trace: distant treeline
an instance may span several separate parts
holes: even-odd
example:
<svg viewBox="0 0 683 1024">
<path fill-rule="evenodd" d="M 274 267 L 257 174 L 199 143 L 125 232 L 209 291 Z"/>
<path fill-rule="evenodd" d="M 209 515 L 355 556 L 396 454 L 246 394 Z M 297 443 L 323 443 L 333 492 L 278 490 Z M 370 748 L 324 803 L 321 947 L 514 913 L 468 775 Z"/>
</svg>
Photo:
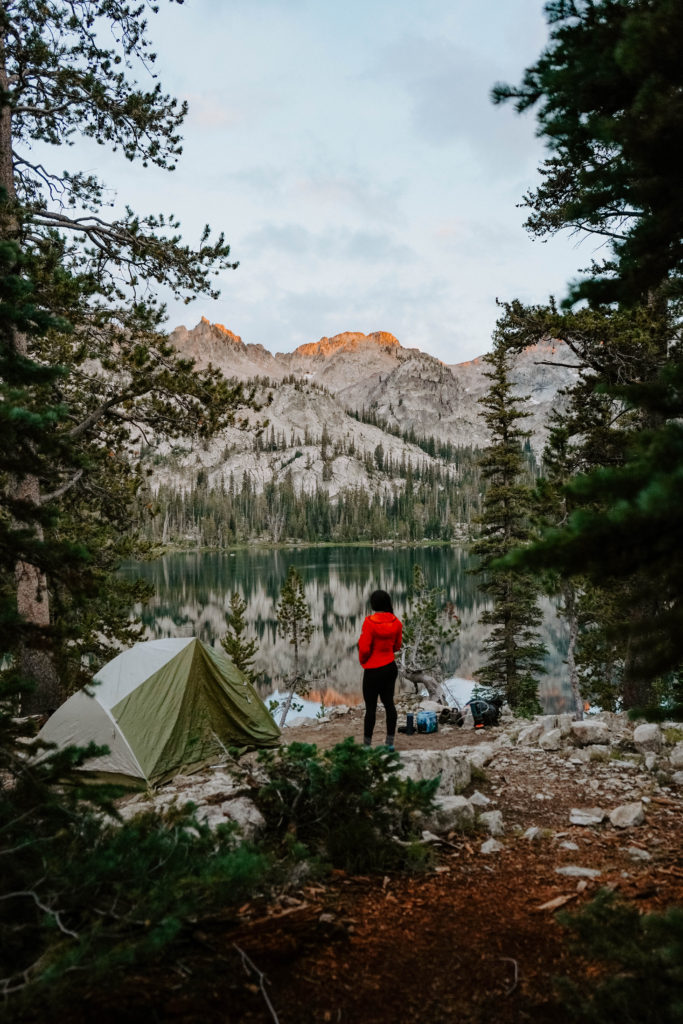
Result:
<svg viewBox="0 0 683 1024">
<path fill-rule="evenodd" d="M 282 541 L 321 542 L 450 540 L 480 514 L 484 486 L 479 468 L 480 450 L 389 427 L 372 412 L 354 413 L 356 419 L 374 425 L 422 449 L 431 458 L 412 461 L 403 451 L 400 460 L 387 453 L 380 442 L 372 451 L 359 452 L 352 437 L 332 440 L 325 426 L 320 438 L 270 429 L 261 432 L 254 438 L 254 453 L 288 451 L 292 454 L 260 491 L 249 472 L 232 473 L 217 486 L 210 484 L 206 469 L 201 468 L 190 486 L 180 490 L 162 483 L 154 497 L 155 516 L 144 525 L 145 539 L 155 543 L 174 543 L 223 548 L 254 540 L 277 543 Z M 361 462 L 373 485 L 348 487 L 331 497 L 324 485 L 333 478 L 333 460 L 344 454 Z M 291 469 L 300 458 L 310 467 L 319 457 L 322 463 L 320 484 L 310 493 L 297 486 Z M 527 465 L 530 479 L 537 475 L 537 466 L 529 448 Z"/>
</svg>

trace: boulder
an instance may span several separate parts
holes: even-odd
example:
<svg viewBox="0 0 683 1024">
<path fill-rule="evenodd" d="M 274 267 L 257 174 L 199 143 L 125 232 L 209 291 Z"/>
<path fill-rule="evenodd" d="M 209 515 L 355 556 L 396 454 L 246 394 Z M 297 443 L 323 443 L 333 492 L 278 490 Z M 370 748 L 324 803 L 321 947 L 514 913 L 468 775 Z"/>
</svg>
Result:
<svg viewBox="0 0 683 1024">
<path fill-rule="evenodd" d="M 440 775 L 440 782 L 436 793 L 451 796 L 457 791 L 464 789 L 471 782 L 471 772 L 470 763 L 456 747 L 449 750 L 417 750 L 400 752 L 401 765 L 398 775 L 417 781 L 425 779 L 432 779 Z"/>
<path fill-rule="evenodd" d="M 500 836 L 504 835 L 504 826 L 502 812 L 498 810 L 492 810 L 480 814 L 478 820 L 487 830 L 493 836 Z"/>
<path fill-rule="evenodd" d="M 655 723 L 644 723 L 634 728 L 633 740 L 638 751 L 643 754 L 650 752 L 658 753 L 661 749 L 662 745 L 662 733 L 659 724 Z"/>
<path fill-rule="evenodd" d="M 600 824 L 605 818 L 605 811 L 597 807 L 585 808 L 581 809 L 577 808 L 572 809 L 570 813 L 570 821 L 572 824 L 585 826 L 596 825 Z"/>
<path fill-rule="evenodd" d="M 676 771 L 672 776 L 671 780 L 674 785 L 679 786 L 683 786 L 683 771 Z"/>
<path fill-rule="evenodd" d="M 491 802 L 491 800 L 483 794 L 477 790 L 469 797 L 470 806 L 483 807 L 488 806 Z"/>
<path fill-rule="evenodd" d="M 517 741 L 519 745 L 528 746 L 535 745 L 543 734 L 550 731 L 546 723 L 546 715 L 534 720 L 532 723 L 522 728 L 519 733 Z M 547 717 L 553 717 L 553 721 L 556 721 L 552 715 Z"/>
<path fill-rule="evenodd" d="M 571 722 L 571 734 L 577 744 L 581 747 L 597 744 L 609 744 L 610 740 L 610 732 L 606 724 L 600 721 L 584 721 Z"/>
<path fill-rule="evenodd" d="M 670 763 L 674 769 L 678 769 L 683 768 L 683 742 L 679 742 L 674 747 L 669 756 Z"/>
<path fill-rule="evenodd" d="M 465 746 L 467 747 L 455 746 L 447 749 L 444 753 L 457 758 L 464 758 L 471 767 L 482 768 L 491 760 L 498 750 L 497 744 L 482 742 L 474 746 Z"/>
<path fill-rule="evenodd" d="M 240 828 L 242 834 L 245 839 L 251 839 L 265 827 L 266 822 L 261 812 L 251 799 L 245 796 L 241 796 L 224 802 L 219 810 L 231 821 L 236 823 Z"/>
<path fill-rule="evenodd" d="M 611 822 L 614 827 L 621 828 L 627 828 L 642 825 L 645 819 L 642 804 L 638 801 L 618 806 L 612 811 L 609 816 Z"/>
<path fill-rule="evenodd" d="M 557 716 L 557 725 L 563 737 L 571 734 L 571 726 L 574 720 L 573 714 L 569 713 L 565 713 Z"/>
<path fill-rule="evenodd" d="M 480 848 L 480 853 L 487 855 L 499 852 L 504 849 L 503 845 L 495 839 L 491 838 L 483 843 Z"/>
<path fill-rule="evenodd" d="M 467 828 L 474 823 L 474 810 L 466 798 L 458 795 L 436 797 L 434 809 L 428 820 L 428 826 L 436 832 L 447 832 L 452 830 L 459 831 Z"/>
<path fill-rule="evenodd" d="M 549 751 L 555 751 L 561 749 L 562 738 L 562 734 L 559 728 L 555 728 L 541 735 L 538 741 L 538 745 L 544 750 Z"/>
</svg>

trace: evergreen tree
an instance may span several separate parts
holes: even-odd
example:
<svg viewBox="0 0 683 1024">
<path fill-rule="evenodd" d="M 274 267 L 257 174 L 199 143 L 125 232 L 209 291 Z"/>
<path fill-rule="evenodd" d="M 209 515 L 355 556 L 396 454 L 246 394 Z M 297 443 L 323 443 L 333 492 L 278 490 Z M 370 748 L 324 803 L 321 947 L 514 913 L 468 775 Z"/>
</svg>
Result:
<svg viewBox="0 0 683 1024">
<path fill-rule="evenodd" d="M 130 519 L 130 501 L 142 479 L 134 460 L 142 438 L 214 431 L 231 418 L 242 397 L 242 388 L 229 385 L 215 372 L 194 376 L 190 361 L 179 359 L 160 332 L 165 312 L 152 293 L 155 283 L 169 287 L 176 295 L 214 294 L 213 273 L 228 264 L 229 250 L 221 235 L 212 242 L 207 228 L 195 250 L 182 242 L 174 217 L 139 216 L 131 210 L 108 220 L 109 193 L 104 183 L 82 171 L 61 172 L 50 165 L 49 153 L 77 134 L 120 151 L 125 158 L 171 171 L 180 152 L 179 128 L 186 108 L 164 94 L 157 82 L 147 91 L 132 80 L 136 66 L 147 76 L 154 59 L 146 34 L 145 7 L 112 0 L 8 0 L 0 9 L 0 186 L 8 198 L 1 211 L 0 238 L 16 244 L 30 263 L 36 305 L 53 316 L 51 330 L 36 333 L 10 323 L 5 340 L 16 359 L 65 369 L 47 380 L 39 396 L 45 409 L 60 408 L 65 414 L 54 424 L 69 452 L 53 461 L 27 462 L 6 483 L 6 500 L 22 506 L 23 523 L 39 543 L 48 533 L 46 505 L 62 530 L 49 537 L 54 546 L 69 538 L 75 543 L 87 533 L 91 561 L 110 586 L 96 622 L 94 596 L 86 617 L 67 589 L 60 595 L 59 617 L 74 634 L 74 615 L 85 632 L 80 651 L 70 647 L 72 665 L 81 665 L 83 654 L 100 659 L 97 638 L 111 613 L 120 642 L 130 638 L 122 611 L 127 595 L 111 570 L 132 549 L 129 535 L 120 543 Z M 17 567 L 17 602 L 20 616 L 45 632 L 56 617 L 49 607 L 55 584 L 29 559 Z M 59 691 L 54 658 L 32 656 L 24 666 L 38 679 L 38 689 L 27 710 L 42 711 L 53 705 Z M 40 161 L 32 154 L 36 143 L 42 147 Z M 115 609 L 110 596 L 119 593 Z"/>
<path fill-rule="evenodd" d="M 683 74 L 679 41 L 683 32 L 683 8 L 678 0 L 550 0 L 545 7 L 550 27 L 550 43 L 536 62 L 526 69 L 520 86 L 498 85 L 493 90 L 494 103 L 513 100 L 518 111 L 536 108 L 539 132 L 552 154 L 542 168 L 543 183 L 524 198 L 531 212 L 527 225 L 535 235 L 545 236 L 565 228 L 595 234 L 608 249 L 608 257 L 572 289 L 571 300 L 586 298 L 594 305 L 616 301 L 629 306 L 645 303 L 654 292 L 680 296 L 683 271 L 683 198 L 677 161 L 671 158 L 672 141 L 680 139 L 683 128 L 683 109 L 680 102 Z"/>
<path fill-rule="evenodd" d="M 306 681 L 301 671 L 300 662 L 301 647 L 310 642 L 313 630 L 310 612 L 305 596 L 302 578 L 294 566 L 290 566 L 287 577 L 281 589 L 280 601 L 275 610 L 280 634 L 289 641 L 293 648 L 293 665 L 288 695 L 283 708 L 280 721 L 280 729 L 284 726 L 285 721 L 295 694 L 304 694 L 307 690 Z"/>
<path fill-rule="evenodd" d="M 515 714 L 528 715 L 541 711 L 538 696 L 538 674 L 542 669 L 545 650 L 537 632 L 542 618 L 538 605 L 538 582 L 528 574 L 519 574 L 498 565 L 500 559 L 531 539 L 530 516 L 531 492 L 528 486 L 520 482 L 524 472 L 523 442 L 530 435 L 518 425 L 528 414 L 521 410 L 512 393 L 508 367 L 509 357 L 502 341 L 498 339 L 493 351 L 484 358 L 491 368 L 485 375 L 490 381 L 489 391 L 481 400 L 490 438 L 480 463 L 487 484 L 478 538 L 473 545 L 473 551 L 479 558 L 480 588 L 492 602 L 479 621 L 494 628 L 483 644 L 488 656 L 486 664 L 476 672 L 481 684 L 503 694 Z"/>
<path fill-rule="evenodd" d="M 592 657 L 601 656 L 621 674 L 619 698 L 628 706 L 652 702 L 662 686 L 661 676 L 677 672 L 682 661 L 680 546 L 677 482 L 683 463 L 679 432 L 682 357 L 680 335 L 683 258 L 683 200 L 671 145 L 683 129 L 680 95 L 683 75 L 678 46 L 683 10 L 675 0 L 601 0 L 589 3 L 560 0 L 546 5 L 551 27 L 551 43 L 517 88 L 496 87 L 495 100 L 516 99 L 519 110 L 537 106 L 540 131 L 554 155 L 546 164 L 542 188 L 526 197 L 532 212 L 528 227 L 541 236 L 566 228 L 596 233 L 606 239 L 608 258 L 571 290 L 567 306 L 583 296 L 593 307 L 559 315 L 556 310 L 524 310 L 512 303 L 507 316 L 519 327 L 516 342 L 537 340 L 544 332 L 567 341 L 581 368 L 588 412 L 602 402 L 611 404 L 616 413 L 602 433 L 577 418 L 577 433 L 591 445 L 590 455 L 568 492 L 575 507 L 564 529 L 550 532 L 538 549 L 516 559 L 520 567 L 550 566 L 570 576 L 584 575 L 609 594 L 597 630 L 589 629 L 583 645 Z"/>
<path fill-rule="evenodd" d="M 227 630 L 225 635 L 221 640 L 221 645 L 237 668 L 244 674 L 249 682 L 253 683 L 254 679 L 253 663 L 257 647 L 257 642 L 255 638 L 247 639 L 246 634 L 247 625 L 244 615 L 247 605 L 241 598 L 238 592 L 234 592 L 230 600 L 230 610 L 226 615 Z"/>
</svg>

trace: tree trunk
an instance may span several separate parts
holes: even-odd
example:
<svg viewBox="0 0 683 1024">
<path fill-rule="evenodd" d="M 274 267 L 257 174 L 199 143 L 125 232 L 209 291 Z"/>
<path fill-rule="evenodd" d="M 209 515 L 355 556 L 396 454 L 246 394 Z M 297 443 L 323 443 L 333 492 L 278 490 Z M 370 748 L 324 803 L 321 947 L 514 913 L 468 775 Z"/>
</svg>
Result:
<svg viewBox="0 0 683 1024">
<path fill-rule="evenodd" d="M 409 670 L 402 666 L 401 674 L 411 682 L 415 688 L 416 694 L 420 688 L 426 688 L 430 699 L 438 703 L 447 704 L 446 696 L 442 681 L 433 672 L 426 670 Z"/>
<path fill-rule="evenodd" d="M 22 644 L 20 651 L 20 665 L 23 676 L 35 683 L 35 689 L 22 697 L 22 711 L 27 714 L 44 714 L 54 710 L 61 702 L 58 677 L 51 656 L 47 650 Z M 46 577 L 37 566 L 21 561 L 15 567 L 17 607 L 20 616 L 29 624 L 45 629 L 50 625 L 49 599 Z M 0 105 L 0 186 L 5 190 L 10 209 L 2 226 L 4 238 L 19 240 L 19 224 L 11 205 L 16 199 L 12 145 L 11 107 L 7 103 Z M 37 507 L 40 503 L 40 483 L 37 477 L 28 475 L 9 481 L 14 497 Z M 12 328 L 8 333 L 10 344 L 17 355 L 28 357 L 28 342 L 26 336 Z M 5 96 L 9 87 L 4 56 L 4 37 L 0 37 L 0 90 Z M 38 540 L 43 540 L 42 528 L 35 523 L 29 524 Z"/>
<path fill-rule="evenodd" d="M 582 720 L 584 715 L 584 704 L 579 685 L 578 672 L 575 659 L 576 645 L 578 637 L 578 617 L 576 605 L 576 595 L 571 581 L 567 581 L 563 587 L 564 608 L 569 628 L 569 640 L 567 654 L 567 664 L 574 711 L 577 720 Z"/>
</svg>

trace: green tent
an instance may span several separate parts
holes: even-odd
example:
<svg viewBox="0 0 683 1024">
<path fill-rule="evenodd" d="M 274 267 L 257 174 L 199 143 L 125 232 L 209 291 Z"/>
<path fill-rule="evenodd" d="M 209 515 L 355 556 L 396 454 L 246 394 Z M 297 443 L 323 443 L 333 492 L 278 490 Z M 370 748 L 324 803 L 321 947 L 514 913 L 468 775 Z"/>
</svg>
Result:
<svg viewBox="0 0 683 1024">
<path fill-rule="evenodd" d="M 277 746 L 281 734 L 258 694 L 226 654 L 194 638 L 170 638 L 136 644 L 109 662 L 95 675 L 92 696 L 82 689 L 66 701 L 49 719 L 38 736 L 62 748 L 70 745 L 85 746 L 91 741 L 109 748 L 109 754 L 88 760 L 85 768 L 102 776 L 111 776 L 121 782 L 156 785 L 179 773 L 196 770 L 214 759 L 228 747 L 253 748 Z"/>
</svg>

